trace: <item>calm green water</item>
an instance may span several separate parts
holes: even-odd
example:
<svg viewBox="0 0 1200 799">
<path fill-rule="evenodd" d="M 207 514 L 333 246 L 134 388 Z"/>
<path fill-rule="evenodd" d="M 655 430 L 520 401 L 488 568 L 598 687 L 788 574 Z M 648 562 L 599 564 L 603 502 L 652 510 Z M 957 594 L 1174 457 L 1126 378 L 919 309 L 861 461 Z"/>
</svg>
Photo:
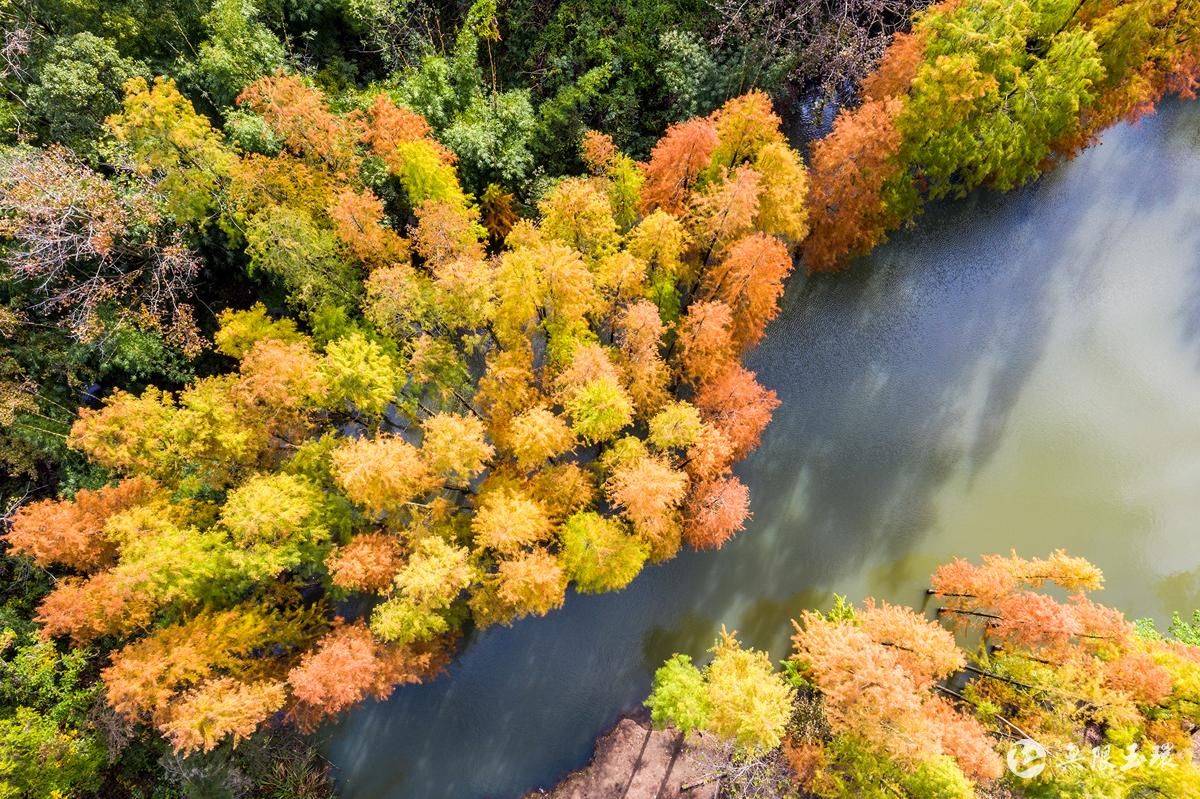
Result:
<svg viewBox="0 0 1200 799">
<path fill-rule="evenodd" d="M 1137 126 L 1112 130 L 1102 144 L 1035 186 L 1007 196 L 978 196 L 934 212 L 846 275 L 791 282 L 784 310 L 750 363 L 784 401 L 760 449 L 738 471 L 752 490 L 755 519 L 739 539 L 719 553 L 691 553 L 648 571 L 623 593 L 598 597 L 571 597 L 562 612 L 476 635 L 445 677 L 358 710 L 329 732 L 327 754 L 340 768 L 345 799 L 512 799 L 587 762 L 595 735 L 646 696 L 654 667 L 675 650 L 701 657 L 722 623 L 782 657 L 793 617 L 803 608 L 828 605 L 834 592 L 921 605 L 929 573 L 940 561 L 1012 549 L 1035 556 L 1061 546 L 1102 566 L 1109 584 L 1099 598 L 1135 616 L 1169 617 L 1170 610 L 1200 607 L 1200 130 L 1200 104 L 1180 104 Z"/>
</svg>

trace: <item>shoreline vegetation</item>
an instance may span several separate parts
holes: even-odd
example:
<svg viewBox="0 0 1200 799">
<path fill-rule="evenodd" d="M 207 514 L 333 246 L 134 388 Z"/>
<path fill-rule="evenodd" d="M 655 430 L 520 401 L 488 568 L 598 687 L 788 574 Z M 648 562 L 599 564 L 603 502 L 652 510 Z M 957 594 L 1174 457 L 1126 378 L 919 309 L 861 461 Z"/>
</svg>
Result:
<svg viewBox="0 0 1200 799">
<path fill-rule="evenodd" d="M 925 202 L 1024 184 L 1088 146 L 1105 127 L 1149 113 L 1165 95 L 1193 98 L 1200 74 L 1200 7 L 1182 0 L 841 0 L 823 5 L 692 1 L 513 3 L 340 2 L 0 0 L 0 452 L 5 582 L 0 610 L 0 797 L 78 797 L 324 799 L 333 794 L 328 768 L 300 735 L 359 704 L 440 672 L 470 630 L 555 611 L 568 591 L 613 592 L 685 547 L 718 549 L 750 519 L 749 491 L 731 471 L 757 445 L 779 400 L 741 362 L 774 317 L 791 269 L 839 270 L 918 216 Z M 714 723 L 735 749 L 780 747 L 779 723 L 728 732 L 746 714 L 711 697 L 675 719 L 684 729 Z M 704 672 L 677 660 L 672 670 L 692 694 L 768 668 L 729 636 Z M 804 90 L 838 106 L 830 134 L 814 142 L 787 142 L 776 107 Z M 882 761 L 849 745 L 822 754 L 868 772 Z M 809 677 L 759 680 L 765 709 Z"/>
<path fill-rule="evenodd" d="M 592 761 L 548 791 L 529 794 L 557 799 L 605 799 L 696 796 L 767 799 L 820 799 L 906 797 L 926 799 L 1195 796 L 1200 789 L 1200 698 L 1194 673 L 1200 661 L 1200 612 L 1189 623 L 1177 615 L 1164 635 L 1149 620 L 1131 621 L 1087 596 L 1103 586 L 1103 576 L 1091 563 L 1058 550 L 1046 558 L 985 556 L 980 566 L 959 559 L 941 567 L 932 575 L 928 606 L 920 611 L 867 600 L 858 608 L 839 596 L 829 612 L 805 611 L 794 625 L 793 652 L 776 668 L 765 653 L 741 648 L 734 634 L 723 631 L 702 669 L 678 653 L 659 668 L 644 709 L 622 716 L 614 728 L 598 737 Z"/>
</svg>

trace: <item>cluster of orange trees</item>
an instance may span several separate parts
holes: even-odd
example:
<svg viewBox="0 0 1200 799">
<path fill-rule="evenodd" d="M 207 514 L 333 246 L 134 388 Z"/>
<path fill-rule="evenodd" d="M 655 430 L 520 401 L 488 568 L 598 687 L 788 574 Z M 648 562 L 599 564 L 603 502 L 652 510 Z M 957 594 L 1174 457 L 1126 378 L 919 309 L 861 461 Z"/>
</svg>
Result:
<svg viewBox="0 0 1200 799">
<path fill-rule="evenodd" d="M 1164 637 L 1087 597 L 1102 586 L 1102 573 L 1085 560 L 1057 552 L 1046 558 L 986 556 L 980 566 L 959 559 L 936 570 L 930 591 L 937 622 L 907 607 L 872 602 L 857 609 L 840 598 L 831 612 L 803 612 L 784 671 L 774 671 L 765 653 L 742 649 L 729 635 L 717 643 L 712 661 L 702 671 L 678 654 L 658 672 L 649 704 L 657 722 L 706 731 L 730 740 L 736 748 L 724 776 L 753 775 L 754 787 L 783 784 L 782 792 L 747 795 L 787 795 L 799 788 L 821 797 L 932 797 L 960 799 L 982 795 L 1037 797 L 1191 797 L 1200 792 L 1200 769 L 1192 760 L 1192 735 L 1200 724 L 1200 652 L 1194 628 L 1176 621 L 1177 637 Z M 1027 761 L 1021 744 L 1041 756 Z"/>
<path fill-rule="evenodd" d="M 242 95 L 282 144 L 275 155 L 232 151 L 167 81 L 131 83 L 123 111 L 108 122 L 178 219 L 220 224 L 245 240 L 251 266 L 282 279 L 312 334 L 262 308 L 223 313 L 215 342 L 237 369 L 195 381 L 180 391 L 113 392 L 99 409 L 81 411 L 69 443 L 121 478 L 116 485 L 24 506 L 13 521 L 8 544 L 63 575 L 36 613 L 45 633 L 116 648 L 102 675 L 109 703 L 132 720 L 149 720 L 185 753 L 244 737 L 281 711 L 303 726 L 436 671 L 467 620 L 481 626 L 546 613 L 562 604 L 569 585 L 587 593 L 627 586 L 647 561 L 670 559 L 682 545 L 718 547 L 745 524 L 748 490 L 729 471 L 756 444 L 777 400 L 738 362 L 777 311 L 794 244 L 805 236 L 805 175 L 764 94 L 749 94 L 668 134 L 641 168 L 598 133 L 583 146 L 592 175 L 559 181 L 539 202 L 537 221 L 517 221 L 501 196 L 480 207 L 460 189 L 451 157 L 419 117 L 379 96 L 360 111 L 339 114 L 301 80 L 279 76 L 254 84 Z M 416 220 L 406 237 L 387 223 L 387 209 L 403 202 Z M 489 256 L 487 238 L 503 244 Z"/>
</svg>

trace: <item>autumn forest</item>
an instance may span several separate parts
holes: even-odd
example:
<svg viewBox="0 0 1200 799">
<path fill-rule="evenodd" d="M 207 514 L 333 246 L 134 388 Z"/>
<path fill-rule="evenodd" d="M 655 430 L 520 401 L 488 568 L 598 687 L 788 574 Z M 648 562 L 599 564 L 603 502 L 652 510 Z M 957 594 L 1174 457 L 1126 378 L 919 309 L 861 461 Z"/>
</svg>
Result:
<svg viewBox="0 0 1200 799">
<path fill-rule="evenodd" d="M 0 471 L 3 512 L 0 624 L 0 798 L 318 799 L 433 795 L 357 789 L 326 742 L 349 715 L 420 687 L 454 684 L 456 663 L 490 631 L 537 625 L 594 595 L 625 591 L 674 558 L 721 558 L 757 527 L 760 492 L 742 465 L 771 436 L 781 397 L 753 360 L 796 285 L 862 274 L 877 247 L 923 224 L 927 210 L 1039 184 L 1120 127 L 1193 99 L 1200 77 L 1200 5 L 1191 0 L 838 0 L 793 4 L 769 0 L 482 0 L 441 4 L 421 0 L 0 0 Z M 710 650 L 653 657 L 642 694 L 650 727 L 677 735 L 677 752 L 705 751 L 705 778 L 683 789 L 724 797 L 912 797 L 1200 797 L 1192 738 L 1200 727 L 1200 608 L 1180 606 L 1159 623 L 1094 596 L 1106 583 L 1099 565 L 1055 545 L 1018 553 L 1009 539 L 987 537 L 924 570 L 907 605 L 850 594 L 787 606 L 789 650 L 759 648 L 723 626 Z M 1085 755 L 1092 766 L 1025 771 L 1026 743 Z M 565 774 L 555 766 L 520 790 L 549 789 Z M 471 751 L 443 753 L 471 771 Z M 609 724 L 630 708 L 600 708 Z"/>
</svg>

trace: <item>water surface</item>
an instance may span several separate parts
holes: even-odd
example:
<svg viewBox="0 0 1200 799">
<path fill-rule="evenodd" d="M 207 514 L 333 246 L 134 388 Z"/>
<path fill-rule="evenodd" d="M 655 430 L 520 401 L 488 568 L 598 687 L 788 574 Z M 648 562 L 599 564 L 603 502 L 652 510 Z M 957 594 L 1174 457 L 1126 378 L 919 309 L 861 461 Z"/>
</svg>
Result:
<svg viewBox="0 0 1200 799">
<path fill-rule="evenodd" d="M 701 658 L 722 624 L 782 657 L 793 617 L 806 607 L 828 606 L 834 593 L 921 605 L 930 570 L 947 559 L 1015 549 L 1036 556 L 1061 546 L 1102 566 L 1109 585 L 1097 598 L 1135 615 L 1167 620 L 1172 609 L 1200 608 L 1200 180 L 1200 104 L 1171 104 L 1153 119 L 1110 131 L 1101 144 L 1034 186 L 1008 195 L 981 194 L 927 214 L 920 223 L 841 276 L 792 280 L 779 318 L 749 363 L 783 401 L 760 449 L 737 470 L 751 491 L 755 517 L 745 533 L 719 553 L 690 553 L 647 571 L 624 592 L 596 597 L 571 596 L 558 613 L 475 635 L 446 676 L 428 685 L 402 688 L 388 702 L 366 704 L 331 730 L 326 752 L 339 768 L 344 799 L 513 799 L 587 762 L 596 735 L 646 696 L 654 668 L 676 650 Z"/>
</svg>

